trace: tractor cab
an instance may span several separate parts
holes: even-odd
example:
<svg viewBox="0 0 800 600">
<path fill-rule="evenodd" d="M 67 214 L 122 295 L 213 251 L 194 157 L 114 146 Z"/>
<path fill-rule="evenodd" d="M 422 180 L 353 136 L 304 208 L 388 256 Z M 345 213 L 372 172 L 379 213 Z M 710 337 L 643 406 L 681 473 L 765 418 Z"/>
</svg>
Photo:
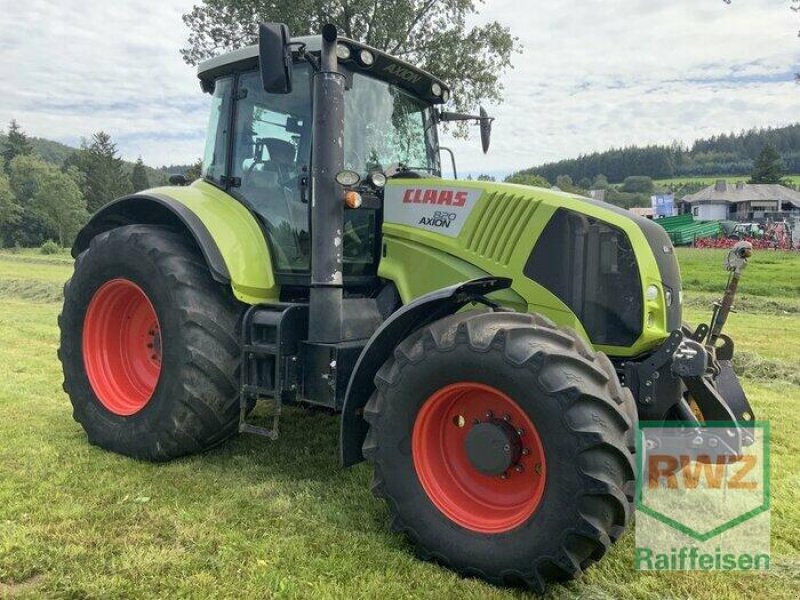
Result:
<svg viewBox="0 0 800 600">
<path fill-rule="evenodd" d="M 291 39 L 288 80 L 292 83 L 277 92 L 265 89 L 263 74 L 259 68 L 259 46 L 253 46 L 204 62 L 198 70 L 203 89 L 213 96 L 203 163 L 203 177 L 249 207 L 260 219 L 266 232 L 276 277 L 283 286 L 307 286 L 310 280 L 311 256 L 311 167 L 313 139 L 313 80 L 320 67 L 321 35 Z M 339 37 L 336 46 L 337 68 L 344 82 L 343 139 L 337 142 L 342 149 L 342 169 L 356 174 L 361 182 L 354 187 L 362 198 L 359 210 L 345 210 L 342 233 L 343 275 L 348 285 L 367 288 L 374 283 L 379 253 L 380 193 L 387 174 L 439 176 L 440 172 L 435 106 L 446 101 L 450 94 L 444 83 L 421 70 L 368 46 Z"/>
</svg>

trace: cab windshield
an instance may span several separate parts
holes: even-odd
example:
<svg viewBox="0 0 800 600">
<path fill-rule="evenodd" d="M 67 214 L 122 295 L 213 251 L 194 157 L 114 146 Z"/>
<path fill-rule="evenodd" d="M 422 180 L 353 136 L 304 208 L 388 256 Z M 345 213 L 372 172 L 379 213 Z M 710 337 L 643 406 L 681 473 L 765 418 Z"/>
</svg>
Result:
<svg viewBox="0 0 800 600">
<path fill-rule="evenodd" d="M 352 87 L 345 92 L 345 117 L 344 156 L 345 168 L 356 171 L 363 176 L 374 170 L 386 171 L 389 167 L 401 165 L 415 171 L 420 171 L 438 176 L 440 170 L 438 160 L 436 130 L 433 120 L 433 107 L 422 102 L 392 84 L 354 72 Z"/>
</svg>

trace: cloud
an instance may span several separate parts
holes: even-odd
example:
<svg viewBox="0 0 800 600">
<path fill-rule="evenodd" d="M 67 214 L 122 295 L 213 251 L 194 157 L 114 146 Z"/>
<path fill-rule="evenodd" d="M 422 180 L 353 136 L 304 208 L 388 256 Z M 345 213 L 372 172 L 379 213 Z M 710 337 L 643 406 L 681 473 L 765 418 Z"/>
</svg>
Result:
<svg viewBox="0 0 800 600">
<path fill-rule="evenodd" d="M 489 109 L 496 118 L 491 153 L 483 157 L 478 140 L 444 140 L 455 149 L 460 172 L 507 172 L 544 162 L 627 144 L 664 143 L 756 126 L 778 125 L 796 121 L 800 88 L 791 81 L 800 59 L 799 25 L 786 0 L 753 0 L 726 5 L 720 0 L 583 0 L 579 2 L 525 1 L 526 10 L 520 11 L 521 0 L 487 0 L 476 20 L 497 19 L 518 35 L 525 51 L 514 59 L 514 68 L 504 79 L 506 103 Z M 28 0 L 14 4 L 6 0 L 0 14 L 0 59 L 4 87 L 0 99 L 0 122 L 17 118 L 29 133 L 74 144 L 98 129 L 108 130 L 128 160 L 141 154 L 150 165 L 191 162 L 202 154 L 209 98 L 200 92 L 194 69 L 184 64 L 178 53 L 188 34 L 180 18 L 195 0 Z"/>
<path fill-rule="evenodd" d="M 477 142 L 447 141 L 457 151 L 461 171 L 503 173 L 545 162 L 628 144 L 665 143 L 746 128 L 797 122 L 800 88 L 792 82 L 800 51 L 796 20 L 786 0 L 756 0 L 728 5 L 716 0 L 674 0 L 663 4 L 645 0 L 584 0 L 578 3 L 529 2 L 530 10 L 520 14 L 519 3 L 512 0 L 488 1 L 482 18 L 495 18 L 512 29 L 524 47 L 524 53 L 515 59 L 513 71 L 504 79 L 506 103 L 490 109 L 496 118 L 490 155 L 483 157 Z"/>
<path fill-rule="evenodd" d="M 202 153 L 209 100 L 200 90 L 194 69 L 183 63 L 178 51 L 188 35 L 180 16 L 191 7 L 192 1 L 165 0 L 161 2 L 84 0 L 28 0 L 0 11 L 0 30 L 4 31 L 0 51 L 4 91 L 0 98 L 0 119 L 6 122 L 12 118 L 18 119 L 30 134 L 74 144 L 101 128 L 111 134 L 125 158 L 134 159 L 141 154 L 146 162 L 154 165 L 192 161 Z"/>
</svg>

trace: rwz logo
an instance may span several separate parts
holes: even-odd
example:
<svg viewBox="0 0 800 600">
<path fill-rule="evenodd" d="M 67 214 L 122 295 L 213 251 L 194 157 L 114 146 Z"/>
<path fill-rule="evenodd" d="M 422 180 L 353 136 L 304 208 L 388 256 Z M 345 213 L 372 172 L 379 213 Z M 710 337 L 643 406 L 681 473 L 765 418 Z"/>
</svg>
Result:
<svg viewBox="0 0 800 600">
<path fill-rule="evenodd" d="M 465 191 L 441 190 L 427 189 L 416 189 L 410 188 L 405 191 L 403 199 L 403 203 L 427 204 L 436 205 L 443 205 L 455 207 L 463 207 L 467 201 L 468 193 Z"/>
<path fill-rule="evenodd" d="M 700 488 L 711 489 L 737 489 L 754 490 L 759 486 L 758 482 L 744 478 L 756 468 L 758 458 L 754 455 L 730 456 L 720 457 L 712 461 L 710 456 L 701 454 L 694 458 L 689 455 L 653 454 L 647 456 L 648 475 L 647 486 L 649 490 L 664 487 L 670 489 L 696 489 Z M 732 469 L 727 468 L 732 465 Z"/>
<path fill-rule="evenodd" d="M 452 223 L 456 220 L 457 216 L 455 213 L 450 213 L 443 211 L 435 211 L 432 217 L 422 217 L 418 224 L 421 225 L 425 225 L 430 227 L 445 228 L 449 228 Z"/>
</svg>

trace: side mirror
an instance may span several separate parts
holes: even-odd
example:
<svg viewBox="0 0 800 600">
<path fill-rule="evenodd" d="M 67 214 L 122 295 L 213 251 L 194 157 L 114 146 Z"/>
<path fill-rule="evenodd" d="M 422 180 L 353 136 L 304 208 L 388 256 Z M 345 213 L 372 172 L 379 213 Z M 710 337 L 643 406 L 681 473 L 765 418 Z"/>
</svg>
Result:
<svg viewBox="0 0 800 600">
<path fill-rule="evenodd" d="M 181 174 L 171 174 L 168 180 L 170 185 L 179 186 L 183 186 L 187 185 L 187 180 L 185 176 Z"/>
<path fill-rule="evenodd" d="M 438 120 L 442 122 L 469 121 L 477 121 L 479 125 L 483 152 L 487 153 L 489 148 L 491 135 L 491 128 L 494 118 L 489 116 L 484 108 L 480 106 L 480 111 L 478 116 L 469 114 L 453 112 L 443 111 L 436 113 Z"/>
<path fill-rule="evenodd" d="M 292 93 L 292 58 L 289 44 L 290 38 L 288 27 L 281 23 L 267 23 L 259 25 L 259 58 L 260 70 L 263 88 L 267 93 L 282 94 Z"/>
<path fill-rule="evenodd" d="M 484 154 L 488 153 L 491 139 L 491 133 L 493 117 L 489 117 L 487 111 L 482 107 L 480 107 L 480 132 L 482 148 Z"/>
</svg>

